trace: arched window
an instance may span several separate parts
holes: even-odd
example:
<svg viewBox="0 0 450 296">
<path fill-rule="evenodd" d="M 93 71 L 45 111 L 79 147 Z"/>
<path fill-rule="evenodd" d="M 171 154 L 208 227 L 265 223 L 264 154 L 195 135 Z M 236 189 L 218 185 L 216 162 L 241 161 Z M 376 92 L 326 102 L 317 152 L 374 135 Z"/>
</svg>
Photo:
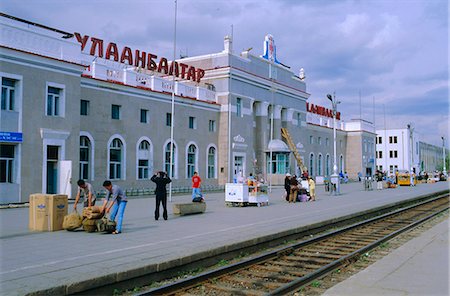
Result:
<svg viewBox="0 0 450 296">
<path fill-rule="evenodd" d="M 91 144 L 89 138 L 85 136 L 80 136 L 80 153 L 79 174 L 79 179 L 88 180 L 90 176 L 89 172 L 91 166 L 90 162 L 91 152 L 90 154 L 91 148 Z"/>
<path fill-rule="evenodd" d="M 177 151 L 175 143 L 173 145 L 173 161 L 171 169 L 170 168 L 170 160 L 171 142 L 168 142 L 166 146 L 165 145 L 164 160 L 164 166 L 165 172 L 167 172 L 170 177 L 173 178 L 176 176 L 176 165 L 175 167 L 177 156 Z"/>
<path fill-rule="evenodd" d="M 323 175 L 322 168 L 322 155 L 320 154 L 318 155 L 317 166 L 317 172 L 318 176 L 322 176 Z"/>
<path fill-rule="evenodd" d="M 189 145 L 187 153 L 187 178 L 192 178 L 196 169 L 196 155 L 197 149 L 195 145 L 194 144 L 190 144 L 192 145 Z"/>
<path fill-rule="evenodd" d="M 330 174 L 330 155 L 327 154 L 326 157 L 326 175 L 329 176 Z"/>
<path fill-rule="evenodd" d="M 215 147 L 211 147 L 208 149 L 207 164 L 207 178 L 216 178 L 216 151 Z"/>
<path fill-rule="evenodd" d="M 310 176 L 314 176 L 315 171 L 314 168 L 314 155 L 312 152 L 310 155 L 309 170 L 309 174 Z"/>
<path fill-rule="evenodd" d="M 122 150 L 123 144 L 121 140 L 117 138 L 115 138 L 111 143 L 109 147 L 109 179 L 113 180 L 122 178 L 122 170 L 123 152 Z"/>
<path fill-rule="evenodd" d="M 138 179 L 141 180 L 149 179 L 149 175 L 151 160 L 151 148 L 150 144 L 147 140 L 143 140 L 139 143 L 137 156 L 138 162 Z"/>
</svg>

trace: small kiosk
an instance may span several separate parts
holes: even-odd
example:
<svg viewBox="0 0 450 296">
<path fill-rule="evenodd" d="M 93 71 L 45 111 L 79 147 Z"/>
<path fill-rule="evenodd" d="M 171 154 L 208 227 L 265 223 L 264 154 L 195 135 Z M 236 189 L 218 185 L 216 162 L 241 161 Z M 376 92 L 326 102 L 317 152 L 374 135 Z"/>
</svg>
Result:
<svg viewBox="0 0 450 296">
<path fill-rule="evenodd" d="M 269 203 L 267 185 L 263 184 L 257 184 L 253 183 L 250 186 L 246 183 L 226 183 L 225 197 L 225 201 L 227 205 L 232 206 L 240 206 L 255 205 L 259 207 L 263 205 L 268 205 Z"/>
</svg>

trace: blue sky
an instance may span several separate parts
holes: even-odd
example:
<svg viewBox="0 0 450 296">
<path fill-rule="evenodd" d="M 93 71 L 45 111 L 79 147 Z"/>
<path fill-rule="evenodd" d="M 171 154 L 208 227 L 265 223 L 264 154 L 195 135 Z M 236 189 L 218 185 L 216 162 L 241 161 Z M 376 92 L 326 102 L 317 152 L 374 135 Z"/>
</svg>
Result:
<svg viewBox="0 0 450 296">
<path fill-rule="evenodd" d="M 360 116 L 359 102 L 361 97 L 363 118 L 372 121 L 374 117 L 377 128 L 384 128 L 384 108 L 387 128 L 405 128 L 407 123 L 413 122 L 423 141 L 442 146 L 441 136 L 449 137 L 449 6 L 447 0 L 351 0 L 347 1 L 317 0 L 254 0 L 201 1 L 178 0 L 177 21 L 177 54 L 193 56 L 223 51 L 223 36 L 230 34 L 233 25 L 233 49 L 237 52 L 253 47 L 251 54 L 262 55 L 264 36 L 269 33 L 274 36 L 278 60 L 287 65 L 298 75 L 300 68 L 305 68 L 307 91 L 311 94 L 310 101 L 325 106 L 330 105 L 325 95 L 334 91 L 342 104 L 338 106 L 346 121 Z M 0 3 L 1 12 L 70 32 L 78 32 L 170 58 L 173 54 L 174 0 L 157 1 L 147 0 L 109 1 L 78 0 L 4 0 Z"/>
</svg>

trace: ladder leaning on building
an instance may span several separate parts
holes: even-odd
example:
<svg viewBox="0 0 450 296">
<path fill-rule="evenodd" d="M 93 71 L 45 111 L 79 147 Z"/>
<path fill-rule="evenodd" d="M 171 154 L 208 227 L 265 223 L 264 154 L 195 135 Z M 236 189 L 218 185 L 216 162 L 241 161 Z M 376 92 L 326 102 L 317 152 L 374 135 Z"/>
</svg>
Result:
<svg viewBox="0 0 450 296">
<path fill-rule="evenodd" d="M 307 169 L 304 165 L 299 152 L 298 151 L 291 137 L 287 128 L 281 128 L 281 134 L 286 140 L 290 150 L 293 152 L 295 158 L 296 158 L 298 166 L 301 170 L 303 172 L 307 171 Z"/>
</svg>

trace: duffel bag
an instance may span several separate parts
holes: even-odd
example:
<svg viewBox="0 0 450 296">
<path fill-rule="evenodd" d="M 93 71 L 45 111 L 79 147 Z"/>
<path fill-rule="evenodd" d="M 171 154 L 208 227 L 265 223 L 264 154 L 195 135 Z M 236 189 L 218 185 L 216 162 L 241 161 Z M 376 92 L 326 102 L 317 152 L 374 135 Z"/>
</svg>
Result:
<svg viewBox="0 0 450 296">
<path fill-rule="evenodd" d="M 63 223 L 63 229 L 65 229 L 69 231 L 72 231 L 82 226 L 82 220 L 81 214 L 80 216 L 76 210 L 75 211 L 68 215 L 64 216 Z"/>
<path fill-rule="evenodd" d="M 108 219 L 107 215 L 106 217 L 105 215 L 102 219 L 98 219 L 96 223 L 97 230 L 100 232 L 104 232 L 111 233 L 115 231 L 116 229 L 116 222 L 112 220 Z"/>
<path fill-rule="evenodd" d="M 90 219 L 84 219 L 82 223 L 84 231 L 89 232 L 95 232 L 97 230 L 96 221 L 98 220 Z"/>
</svg>

